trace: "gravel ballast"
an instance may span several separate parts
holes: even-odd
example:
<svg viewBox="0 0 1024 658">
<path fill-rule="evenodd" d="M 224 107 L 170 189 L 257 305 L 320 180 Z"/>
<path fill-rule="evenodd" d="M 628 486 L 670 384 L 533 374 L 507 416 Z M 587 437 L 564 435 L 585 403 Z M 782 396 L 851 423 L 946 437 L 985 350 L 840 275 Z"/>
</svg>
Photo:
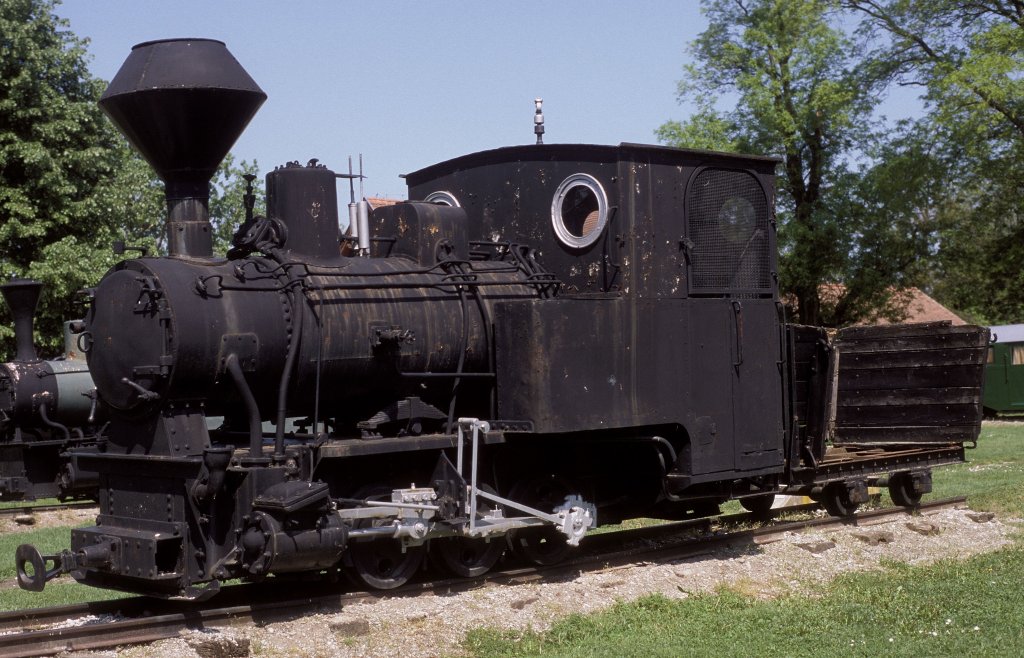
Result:
<svg viewBox="0 0 1024 658">
<path fill-rule="evenodd" d="M 567 576 L 559 581 L 518 585 L 494 585 L 448 595 L 425 594 L 417 597 L 383 597 L 372 602 L 352 604 L 338 614 L 316 615 L 289 622 L 191 632 L 180 638 L 114 652 L 98 652 L 92 655 L 144 657 L 239 656 L 401 656 L 409 658 L 461 655 L 461 643 L 468 630 L 482 627 L 543 630 L 567 614 L 596 612 L 617 603 L 656 593 L 679 599 L 725 586 L 765 600 L 786 593 L 813 593 L 822 584 L 845 572 L 879 569 L 883 559 L 922 565 L 947 558 L 962 559 L 1008 545 L 1016 528 L 999 519 L 962 509 L 946 509 L 919 516 L 904 516 L 868 527 L 844 526 L 835 530 L 788 533 L 774 543 L 723 548 L 701 556 L 670 563 L 638 563 Z"/>
</svg>

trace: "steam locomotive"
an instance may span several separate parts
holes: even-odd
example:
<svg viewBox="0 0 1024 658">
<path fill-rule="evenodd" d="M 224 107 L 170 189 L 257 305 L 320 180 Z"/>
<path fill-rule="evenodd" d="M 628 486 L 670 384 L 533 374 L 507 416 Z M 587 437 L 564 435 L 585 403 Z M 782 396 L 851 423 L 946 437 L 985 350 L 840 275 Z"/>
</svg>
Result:
<svg viewBox="0 0 1024 658">
<path fill-rule="evenodd" d="M 826 330 L 787 323 L 776 283 L 775 159 L 631 144 L 516 146 L 462 156 L 407 175 L 410 201 L 370 210 L 363 200 L 348 205 L 352 236 L 339 236 L 338 174 L 314 160 L 282 166 L 266 175 L 267 216 L 247 216 L 225 258 L 211 255 L 207 180 L 266 96 L 219 41 L 188 38 L 136 45 L 99 103 L 166 182 L 169 256 L 127 259 L 106 274 L 95 289 L 82 340 L 100 399 L 110 418 L 107 450 L 78 457 L 99 476 L 100 513 L 94 526 L 73 530 L 70 549 L 45 557 L 29 545 L 16 552 L 19 585 L 36 591 L 61 572 L 87 584 L 157 596 L 199 599 L 213 595 L 225 579 L 345 572 L 361 585 L 387 589 L 408 581 L 427 557 L 456 574 L 471 576 L 490 569 L 508 548 L 536 563 L 557 562 L 594 526 L 639 516 L 681 518 L 710 514 L 729 498 L 763 510 L 780 491 L 815 496 L 834 514 L 851 514 L 867 497 L 867 485 L 887 484 L 898 504 L 913 505 L 931 488 L 931 468 L 964 460 L 964 446 L 977 440 L 986 329 L 933 324 Z"/>
<path fill-rule="evenodd" d="M 102 433 L 102 410 L 98 409 L 96 392 L 85 361 L 76 343 L 81 330 L 77 323 L 65 323 L 65 352 L 60 358 L 49 360 L 40 359 L 33 344 L 33 316 L 42 288 L 41 282 L 23 279 L 16 279 L 0 285 L 0 290 L 11 312 L 15 326 L 16 354 L 12 361 L 0 364 L 0 500 L 31 500 L 56 497 L 62 500 L 95 496 L 98 483 L 96 474 L 79 468 L 77 458 L 78 453 L 101 450 L 104 444 Z"/>
</svg>

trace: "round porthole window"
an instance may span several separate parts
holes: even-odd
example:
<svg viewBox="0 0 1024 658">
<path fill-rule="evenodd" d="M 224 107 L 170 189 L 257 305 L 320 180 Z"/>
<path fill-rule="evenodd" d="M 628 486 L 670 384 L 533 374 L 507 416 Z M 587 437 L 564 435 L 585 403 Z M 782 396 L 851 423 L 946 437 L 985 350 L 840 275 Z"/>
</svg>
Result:
<svg viewBox="0 0 1024 658">
<path fill-rule="evenodd" d="M 569 176 L 558 187 L 553 198 L 551 211 L 553 227 L 558 238 L 566 246 L 578 249 L 588 247 L 598 239 L 607 224 L 608 216 L 608 203 L 606 194 L 600 183 L 592 176 L 580 173 Z"/>
<path fill-rule="evenodd" d="M 461 206 L 456 197 L 448 191 L 436 191 L 429 194 L 425 197 L 424 201 L 453 207 L 461 207 Z"/>
</svg>

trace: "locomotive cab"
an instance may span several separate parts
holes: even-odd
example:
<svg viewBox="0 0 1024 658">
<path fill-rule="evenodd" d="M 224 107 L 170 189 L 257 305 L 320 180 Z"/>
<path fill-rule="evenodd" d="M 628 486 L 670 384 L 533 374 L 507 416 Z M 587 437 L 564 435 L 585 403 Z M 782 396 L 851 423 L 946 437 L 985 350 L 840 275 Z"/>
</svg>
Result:
<svg viewBox="0 0 1024 658">
<path fill-rule="evenodd" d="M 697 483 L 780 474 L 785 459 L 787 427 L 782 393 L 785 337 L 777 291 L 774 180 L 775 159 L 631 144 L 615 146 L 575 145 L 532 145 L 487 151 L 447 161 L 407 175 L 411 198 L 449 198 L 467 212 L 471 245 L 530 244 L 562 284 L 558 300 L 506 302 L 494 309 L 498 417 L 528 419 L 537 434 L 631 431 L 664 438 L 673 457 L 667 482 L 670 494 Z"/>
</svg>

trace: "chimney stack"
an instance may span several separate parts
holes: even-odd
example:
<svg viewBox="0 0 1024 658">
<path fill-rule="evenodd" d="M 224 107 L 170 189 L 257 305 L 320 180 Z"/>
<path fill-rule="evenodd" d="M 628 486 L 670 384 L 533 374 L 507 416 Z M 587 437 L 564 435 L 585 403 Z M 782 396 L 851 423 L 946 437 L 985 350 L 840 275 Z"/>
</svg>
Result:
<svg viewBox="0 0 1024 658">
<path fill-rule="evenodd" d="M 220 163 L 267 97 L 229 52 L 223 42 L 207 39 L 170 39 L 146 42 L 135 46 L 99 101 L 103 110 L 164 181 L 168 208 L 167 234 L 169 256 L 212 257 L 212 235 L 209 219 L 209 182 Z"/>
<path fill-rule="evenodd" d="M 16 352 L 15 361 L 38 361 L 39 358 L 34 345 L 33 338 L 34 315 L 43 284 L 37 281 L 24 279 L 13 279 L 7 283 L 0 285 L 0 290 L 9 308 L 14 321 L 14 329 L 16 345 Z"/>
</svg>

